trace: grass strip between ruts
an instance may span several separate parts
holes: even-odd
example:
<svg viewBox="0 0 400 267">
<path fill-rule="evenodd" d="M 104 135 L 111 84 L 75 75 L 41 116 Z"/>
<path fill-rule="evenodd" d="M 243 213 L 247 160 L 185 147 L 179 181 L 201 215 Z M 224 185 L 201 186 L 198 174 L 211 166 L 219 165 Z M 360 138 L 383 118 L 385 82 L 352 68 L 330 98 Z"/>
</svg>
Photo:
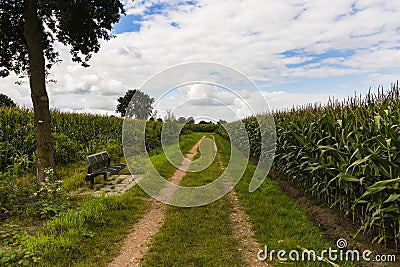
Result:
<svg viewBox="0 0 400 267">
<path fill-rule="evenodd" d="M 232 237 L 230 223 L 228 215 L 231 211 L 231 207 L 229 201 L 226 196 L 206 206 L 186 208 L 170 206 L 168 209 L 164 225 L 156 236 L 148 254 L 144 260 L 144 266 L 243 266 L 244 264 L 236 247 L 236 240 Z M 209 182 L 219 177 L 222 172 L 216 158 L 209 167 L 200 172 L 188 172 L 181 183 L 182 186 L 198 186 Z M 211 151 L 204 151 L 205 154 Z"/>
</svg>

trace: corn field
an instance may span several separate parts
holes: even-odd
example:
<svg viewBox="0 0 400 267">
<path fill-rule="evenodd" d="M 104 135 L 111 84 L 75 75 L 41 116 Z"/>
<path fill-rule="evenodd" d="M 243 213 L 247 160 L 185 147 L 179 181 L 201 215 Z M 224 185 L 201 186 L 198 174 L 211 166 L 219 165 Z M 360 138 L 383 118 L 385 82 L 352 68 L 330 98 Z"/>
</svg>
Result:
<svg viewBox="0 0 400 267">
<path fill-rule="evenodd" d="M 52 133 L 56 164 L 64 164 L 84 159 L 86 155 L 97 152 L 102 149 L 107 149 L 116 156 L 122 155 L 121 141 L 122 119 L 115 117 L 109 117 L 97 115 L 66 113 L 58 111 L 52 111 Z M 33 122 L 33 112 L 27 109 L 13 108 L 0 108 L 0 172 L 12 171 L 13 173 L 17 173 L 21 171 L 28 171 L 33 168 L 35 160 L 35 136 Z"/>
<path fill-rule="evenodd" d="M 82 160 L 88 155 L 103 150 L 107 150 L 111 155 L 111 159 L 117 159 L 123 155 L 122 144 L 122 130 L 123 118 L 88 114 L 68 113 L 54 110 L 51 111 L 52 121 L 52 133 L 56 164 L 64 164 Z M 33 121 L 33 112 L 28 109 L 23 109 L 15 107 L 11 108 L 0 107 L 0 173 L 9 172 L 16 174 L 34 169 L 35 159 L 35 135 Z M 161 146 L 161 132 L 163 123 L 158 121 L 151 120 L 146 123 L 146 148 L 149 154 L 155 154 L 160 152 Z M 192 131 L 215 129 L 216 125 L 196 125 L 192 126 L 188 124 L 184 129 L 182 134 L 186 134 Z"/>
<path fill-rule="evenodd" d="M 400 179 L 400 92 L 397 84 L 386 93 L 378 89 L 378 94 L 374 95 L 370 93 L 365 97 L 352 97 L 341 103 L 332 101 L 325 107 L 310 106 L 305 108 L 275 114 L 278 138 L 275 165 L 277 169 L 282 171 L 302 189 L 349 216 L 360 226 L 360 230 L 370 232 L 375 235 L 374 241 L 387 245 L 387 241 L 394 241 L 397 248 L 400 235 L 400 191 L 399 187 Z"/>
<path fill-rule="evenodd" d="M 400 89 L 397 83 L 389 91 L 385 92 L 381 88 L 376 95 L 369 93 L 366 97 L 356 96 L 341 102 L 330 100 L 327 106 L 311 105 L 300 108 L 274 113 L 277 135 L 277 143 L 273 168 L 295 183 L 302 190 L 330 206 L 338 209 L 358 226 L 360 231 L 371 233 L 374 237 L 373 241 L 398 248 L 400 238 Z M 260 131 L 255 118 L 248 118 L 243 120 L 249 138 L 250 152 L 253 157 L 258 157 L 260 152 Z M 220 128 L 219 133 L 226 137 L 225 131 Z"/>
</svg>

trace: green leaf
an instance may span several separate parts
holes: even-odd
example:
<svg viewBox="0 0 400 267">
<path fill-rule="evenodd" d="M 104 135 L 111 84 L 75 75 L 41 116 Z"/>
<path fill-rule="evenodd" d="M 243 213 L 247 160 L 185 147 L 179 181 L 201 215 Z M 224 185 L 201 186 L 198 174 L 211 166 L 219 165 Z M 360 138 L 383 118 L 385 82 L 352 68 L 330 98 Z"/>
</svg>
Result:
<svg viewBox="0 0 400 267">
<path fill-rule="evenodd" d="M 350 168 L 353 167 L 354 167 L 360 164 L 367 162 L 372 155 L 370 155 L 363 158 L 364 159 L 359 159 L 353 162 L 346 170 L 349 171 Z"/>
<path fill-rule="evenodd" d="M 382 116 L 376 115 L 378 116 L 374 116 L 374 121 L 377 128 L 380 129 L 381 125 L 380 123 L 381 117 Z"/>
<path fill-rule="evenodd" d="M 362 198 L 366 196 L 375 194 L 381 191 L 386 189 L 386 187 L 384 186 L 378 187 L 374 187 L 372 186 L 368 188 L 361 197 Z"/>
<path fill-rule="evenodd" d="M 393 202 L 400 198 L 400 194 L 391 194 L 386 200 L 384 203 Z"/>
<path fill-rule="evenodd" d="M 341 180 L 348 182 L 360 182 L 360 179 L 359 179 L 348 173 L 341 173 L 340 175 L 339 173 L 340 179 Z"/>
<path fill-rule="evenodd" d="M 365 200 L 360 200 L 362 199 L 358 200 L 357 199 L 356 204 L 364 204 L 369 202 Z"/>
<path fill-rule="evenodd" d="M 384 186 L 384 187 L 390 185 L 397 183 L 399 183 L 400 181 L 400 177 L 397 178 L 388 180 L 379 181 L 372 185 L 370 188 L 376 188 Z"/>
</svg>

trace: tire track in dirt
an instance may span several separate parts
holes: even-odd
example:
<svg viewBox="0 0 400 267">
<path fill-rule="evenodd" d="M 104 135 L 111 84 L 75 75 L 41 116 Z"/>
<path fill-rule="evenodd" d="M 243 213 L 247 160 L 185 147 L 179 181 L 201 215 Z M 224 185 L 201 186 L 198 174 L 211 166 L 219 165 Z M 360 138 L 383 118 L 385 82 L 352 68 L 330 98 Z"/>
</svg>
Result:
<svg viewBox="0 0 400 267">
<path fill-rule="evenodd" d="M 145 214 L 133 227 L 130 232 L 125 238 L 124 243 L 120 251 L 120 255 L 113 259 L 113 261 L 106 266 L 110 267 L 116 267 L 139 266 L 141 261 L 148 251 L 150 245 L 155 235 L 160 229 L 164 222 L 168 205 L 162 202 L 156 200 L 150 197 L 144 200 L 148 203 L 149 207 Z M 198 152 L 198 148 L 199 146 L 206 136 L 204 135 L 192 148 L 186 155 L 181 167 L 177 169 L 169 181 L 178 186 L 186 174 L 186 172 L 190 165 L 192 160 Z M 174 188 L 166 186 L 165 188 L 161 189 L 160 194 L 161 195 L 172 197 L 174 193 Z"/>
<path fill-rule="evenodd" d="M 232 189 L 227 195 L 232 208 L 232 212 L 229 215 L 230 222 L 233 236 L 237 241 L 237 248 L 241 255 L 242 259 L 246 262 L 247 266 L 252 267 L 264 267 L 268 266 L 273 267 L 273 266 L 265 262 L 259 260 L 257 256 L 258 252 L 262 247 L 255 239 L 250 220 L 235 191 L 233 187 Z M 222 171 L 225 171 L 225 167 L 224 167 L 220 157 L 219 153 L 217 152 L 217 156 L 218 162 Z M 216 151 L 218 150 L 216 145 L 214 135 L 213 138 L 214 144 Z"/>
</svg>

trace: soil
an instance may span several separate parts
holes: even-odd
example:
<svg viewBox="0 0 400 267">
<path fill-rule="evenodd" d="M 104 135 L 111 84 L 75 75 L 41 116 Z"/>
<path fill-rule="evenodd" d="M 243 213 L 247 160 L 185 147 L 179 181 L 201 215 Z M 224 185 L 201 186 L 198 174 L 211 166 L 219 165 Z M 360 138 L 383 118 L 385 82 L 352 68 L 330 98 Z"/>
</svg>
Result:
<svg viewBox="0 0 400 267">
<path fill-rule="evenodd" d="M 229 216 L 231 224 L 233 237 L 238 241 L 237 248 L 240 252 L 243 260 L 246 262 L 246 266 L 253 267 L 269 266 L 272 267 L 272 265 L 262 261 L 258 260 L 257 254 L 261 247 L 259 243 L 255 240 L 250 221 L 242 205 L 241 204 L 235 191 L 231 190 L 228 195 L 228 197 L 232 206 L 232 211 Z"/>
<path fill-rule="evenodd" d="M 107 265 L 109 267 L 117 267 L 140 266 L 140 260 L 148 253 L 149 245 L 153 239 L 154 235 L 159 231 L 164 222 L 165 214 L 167 209 L 167 205 L 152 198 L 145 199 L 149 205 L 148 212 L 136 223 L 131 231 L 125 238 L 124 243 L 119 256 L 115 258 L 112 262 Z"/>
<path fill-rule="evenodd" d="M 292 199 L 303 207 L 309 217 L 313 222 L 329 239 L 335 243 L 340 238 L 346 239 L 348 244 L 347 249 L 356 249 L 360 251 L 369 250 L 373 251 L 374 254 L 397 255 L 397 263 L 388 263 L 386 264 L 374 262 L 373 264 L 360 261 L 357 266 L 400 266 L 400 259 L 395 249 L 386 248 L 379 244 L 371 243 L 372 238 L 360 233 L 354 239 L 354 235 L 358 229 L 350 220 L 342 215 L 339 211 L 326 207 L 320 205 L 317 200 L 305 195 L 300 191 L 296 187 L 293 183 L 282 179 L 278 173 L 271 170 L 270 173 L 272 180 L 276 181 L 286 194 Z"/>
</svg>

